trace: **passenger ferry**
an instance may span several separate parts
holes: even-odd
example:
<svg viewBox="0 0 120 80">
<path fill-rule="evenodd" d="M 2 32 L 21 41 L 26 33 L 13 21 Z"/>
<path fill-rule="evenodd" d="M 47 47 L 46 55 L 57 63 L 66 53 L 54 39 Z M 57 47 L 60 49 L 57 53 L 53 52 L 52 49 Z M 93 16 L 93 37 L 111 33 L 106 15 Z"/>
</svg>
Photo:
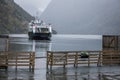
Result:
<svg viewBox="0 0 120 80">
<path fill-rule="evenodd" d="M 51 24 L 47 24 L 42 21 L 38 20 L 33 20 L 29 23 L 28 30 L 29 28 L 28 33 L 29 39 L 34 39 L 47 40 L 51 40 L 52 33 L 52 29 Z"/>
</svg>

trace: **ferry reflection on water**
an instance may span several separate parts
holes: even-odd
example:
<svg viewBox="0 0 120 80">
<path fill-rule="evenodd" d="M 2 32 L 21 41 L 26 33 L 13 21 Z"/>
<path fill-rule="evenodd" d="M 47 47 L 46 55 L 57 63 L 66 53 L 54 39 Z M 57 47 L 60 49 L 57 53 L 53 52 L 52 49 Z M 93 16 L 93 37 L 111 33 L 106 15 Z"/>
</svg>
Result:
<svg viewBox="0 0 120 80">
<path fill-rule="evenodd" d="M 15 37 L 18 35 L 11 35 L 10 38 L 9 51 L 34 51 L 35 52 L 35 56 L 38 57 L 45 57 L 45 55 L 46 51 L 51 50 L 51 42 L 48 40 L 29 40 L 28 37 L 22 36 Z"/>
<path fill-rule="evenodd" d="M 47 50 L 48 51 L 52 50 L 57 51 L 62 51 L 60 50 L 64 51 L 68 50 L 72 51 L 87 50 L 101 50 L 102 48 L 102 42 L 101 44 L 102 40 L 101 35 L 69 35 L 61 34 L 53 35 L 51 39 L 51 41 L 47 40 L 30 40 L 28 39 L 28 35 L 26 34 L 12 34 L 8 35 L 10 36 L 10 41 L 9 50 L 14 51 L 35 51 L 36 54 L 34 54 L 38 57 L 44 57 Z"/>
</svg>

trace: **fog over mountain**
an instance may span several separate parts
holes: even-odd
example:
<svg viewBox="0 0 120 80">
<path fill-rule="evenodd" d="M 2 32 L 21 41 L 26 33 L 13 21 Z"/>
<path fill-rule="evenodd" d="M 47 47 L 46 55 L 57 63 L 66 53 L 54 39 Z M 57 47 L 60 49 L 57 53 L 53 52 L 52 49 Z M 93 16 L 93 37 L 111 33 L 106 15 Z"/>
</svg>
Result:
<svg viewBox="0 0 120 80">
<path fill-rule="evenodd" d="M 52 0 L 52 1 L 44 12 L 41 16 L 41 19 L 52 24 L 54 29 L 59 33 L 74 34 L 120 34 L 120 0 Z"/>
</svg>

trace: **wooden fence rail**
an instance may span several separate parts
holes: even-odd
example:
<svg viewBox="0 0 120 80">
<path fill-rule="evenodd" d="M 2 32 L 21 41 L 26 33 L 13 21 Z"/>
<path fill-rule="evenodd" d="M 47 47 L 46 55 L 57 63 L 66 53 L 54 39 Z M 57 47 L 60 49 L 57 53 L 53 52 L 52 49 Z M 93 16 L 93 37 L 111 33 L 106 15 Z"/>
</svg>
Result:
<svg viewBox="0 0 120 80">
<path fill-rule="evenodd" d="M 102 58 L 102 64 L 105 65 L 109 65 L 107 64 L 113 65 L 118 64 L 116 65 L 120 64 L 120 51 L 103 51 Z"/>
<path fill-rule="evenodd" d="M 5 51 L 1 51 L 0 54 L 0 67 L 3 67 L 1 66 L 5 67 L 12 66 L 16 66 L 16 68 L 19 66 L 29 66 L 30 69 L 34 69 L 34 66 L 35 54 L 34 52 L 11 52 Z"/>
<path fill-rule="evenodd" d="M 47 56 L 46 65 L 48 70 L 49 66 L 51 70 L 52 68 L 52 66 L 61 66 L 65 67 L 67 65 L 74 65 L 74 67 L 78 67 L 78 64 L 87 64 L 89 66 L 92 64 L 96 64 L 98 66 L 110 64 L 120 64 L 120 51 L 47 51 Z M 81 53 L 84 52 L 88 53 L 88 57 L 86 58 L 87 57 L 82 57 Z"/>
</svg>

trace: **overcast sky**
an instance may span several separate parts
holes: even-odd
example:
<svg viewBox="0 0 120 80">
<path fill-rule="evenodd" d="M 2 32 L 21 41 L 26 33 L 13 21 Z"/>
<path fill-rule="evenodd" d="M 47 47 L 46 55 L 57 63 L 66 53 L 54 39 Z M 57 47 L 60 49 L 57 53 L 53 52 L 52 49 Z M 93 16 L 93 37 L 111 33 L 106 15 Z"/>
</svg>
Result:
<svg viewBox="0 0 120 80">
<path fill-rule="evenodd" d="M 50 2 L 52 0 L 13 0 L 18 4 L 29 13 L 34 16 L 36 15 L 36 13 L 38 14 L 42 14 L 40 13 L 44 11 L 44 10 Z"/>
</svg>

